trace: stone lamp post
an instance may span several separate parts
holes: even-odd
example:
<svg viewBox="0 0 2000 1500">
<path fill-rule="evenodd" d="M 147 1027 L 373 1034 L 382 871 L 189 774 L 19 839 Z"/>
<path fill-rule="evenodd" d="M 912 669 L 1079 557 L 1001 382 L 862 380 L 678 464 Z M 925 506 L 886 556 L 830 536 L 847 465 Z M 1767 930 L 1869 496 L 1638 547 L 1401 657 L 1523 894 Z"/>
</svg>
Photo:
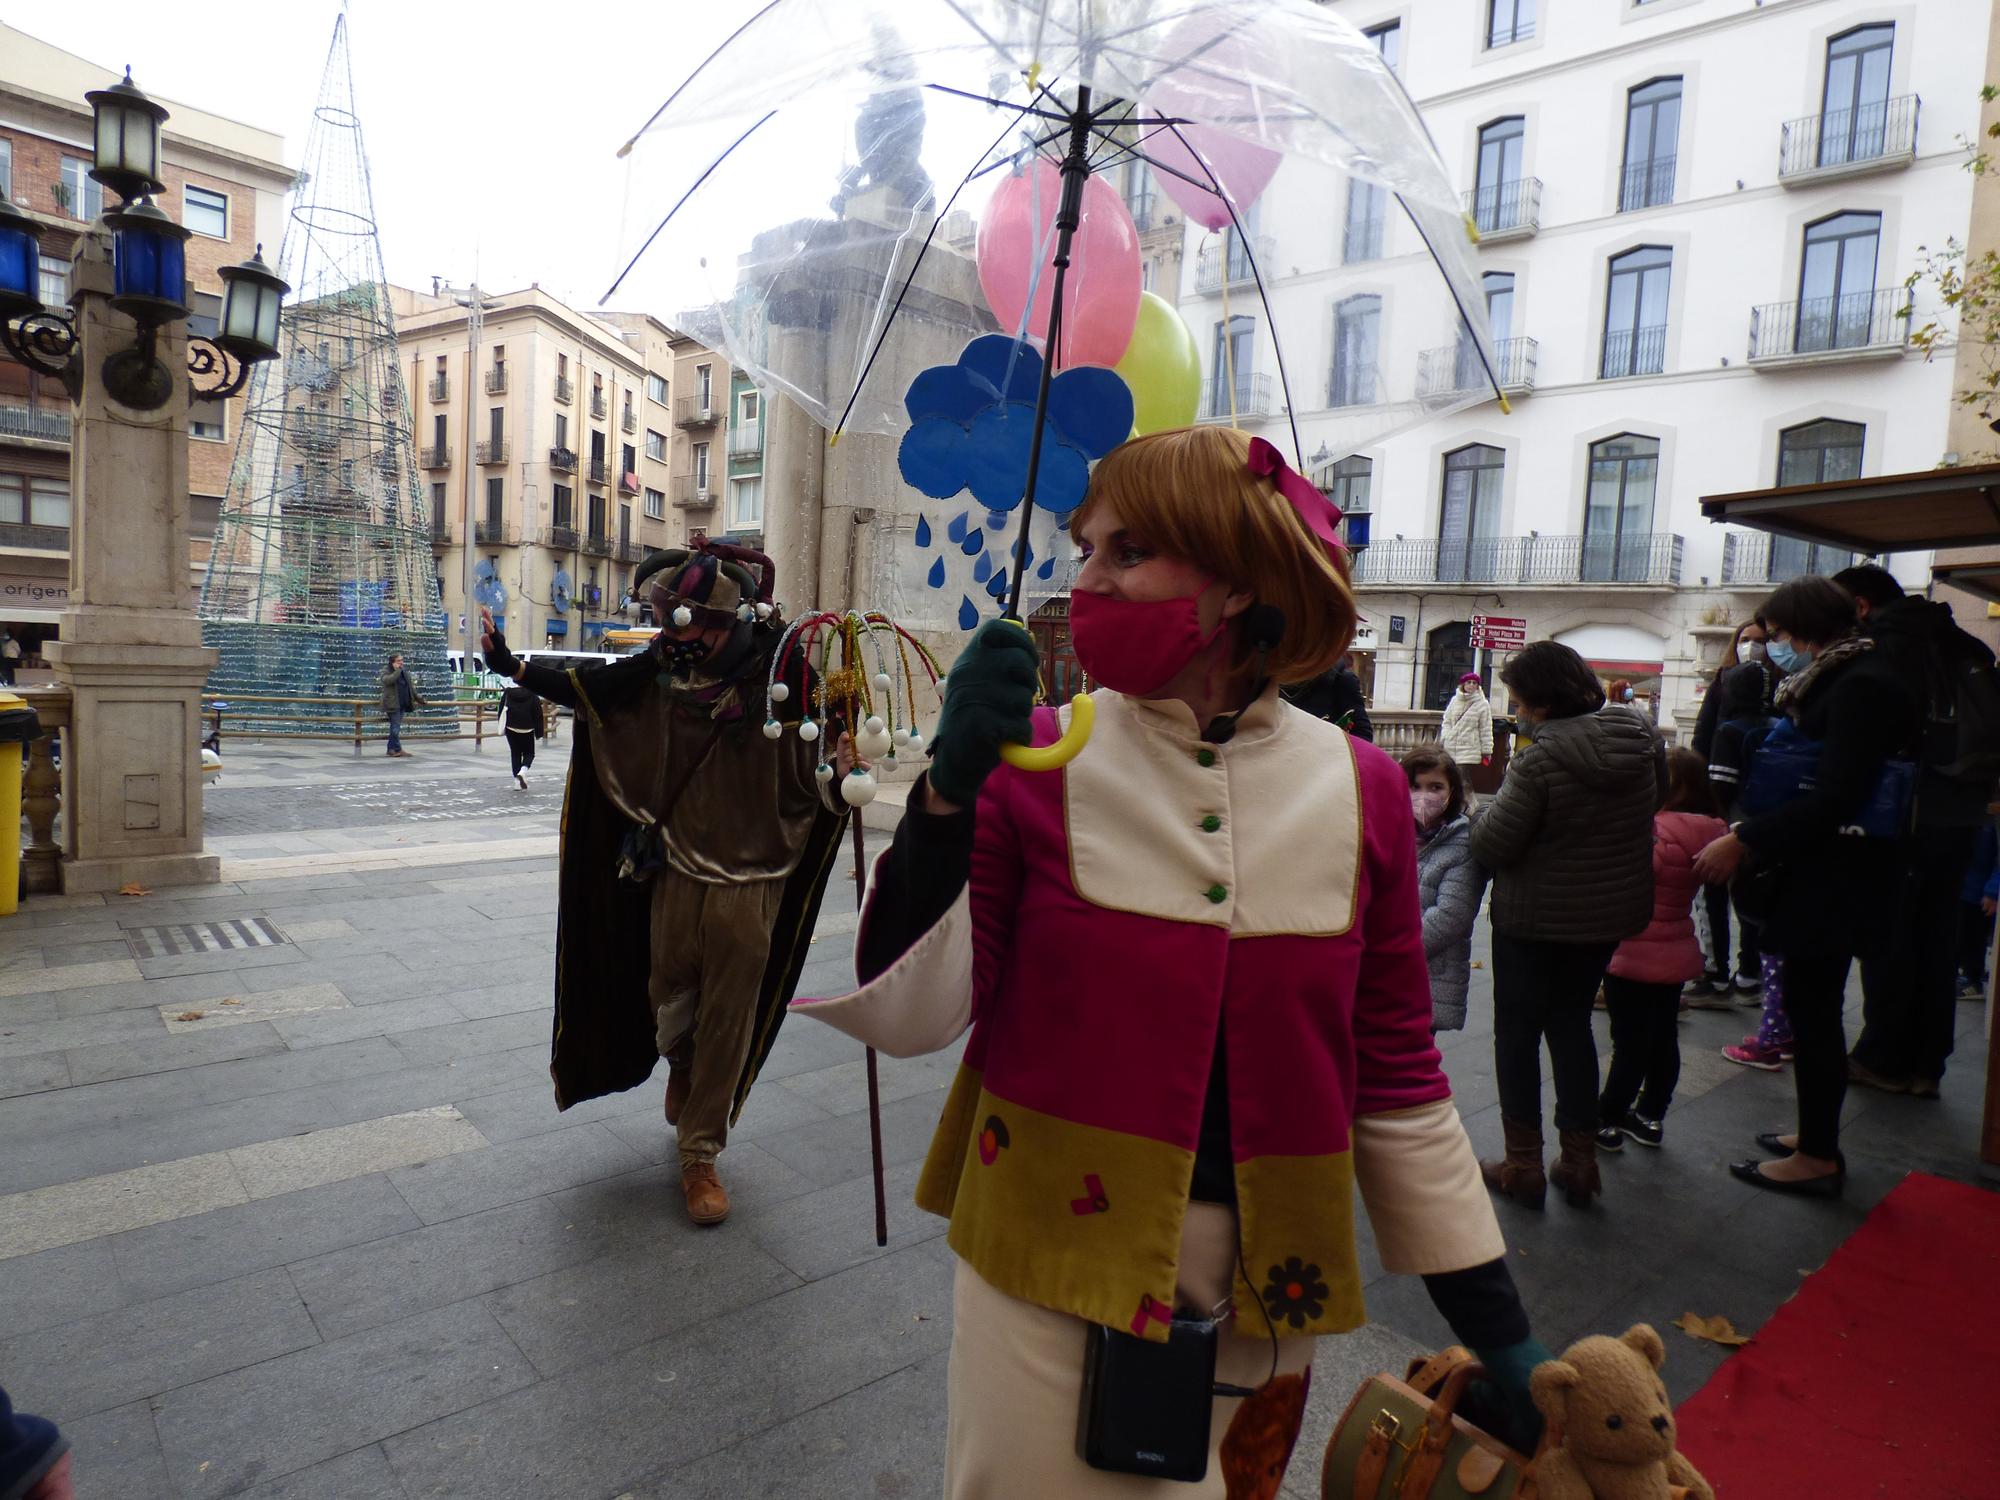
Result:
<svg viewBox="0 0 2000 1500">
<path fill-rule="evenodd" d="M 189 548 L 188 445 L 190 399 L 236 394 L 255 363 L 275 357 L 279 302 L 287 288 L 259 259 L 223 269 L 224 307 L 216 339 L 188 339 L 184 245 L 189 233 L 151 205 L 147 195 L 160 191 L 158 127 L 168 114 L 126 81 L 88 95 L 96 120 L 94 177 L 126 200 L 83 232 L 74 257 L 69 308 L 45 309 L 37 298 L 38 225 L 0 196 L 0 338 L 19 360 L 63 380 L 74 405 L 69 606 L 46 653 L 72 700 L 63 757 L 62 890 L 105 893 L 132 882 L 152 886 L 215 882 L 220 858 L 204 853 L 199 742 L 202 689 L 218 654 L 205 646 L 187 583 Z"/>
</svg>

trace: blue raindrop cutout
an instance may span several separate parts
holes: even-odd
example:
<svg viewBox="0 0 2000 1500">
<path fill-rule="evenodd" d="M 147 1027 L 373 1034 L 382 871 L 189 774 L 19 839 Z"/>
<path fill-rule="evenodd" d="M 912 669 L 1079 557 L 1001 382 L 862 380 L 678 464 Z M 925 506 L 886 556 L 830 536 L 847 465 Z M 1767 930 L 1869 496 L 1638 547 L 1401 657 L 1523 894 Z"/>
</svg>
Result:
<svg viewBox="0 0 2000 1500">
<path fill-rule="evenodd" d="M 934 560 L 927 574 L 927 585 L 933 589 L 942 588 L 945 582 L 946 572 L 944 560 L 940 557 Z"/>
<path fill-rule="evenodd" d="M 968 517 L 967 513 L 960 513 L 947 524 L 947 533 L 948 539 L 955 543 L 962 543 L 967 533 Z"/>
<path fill-rule="evenodd" d="M 994 529 L 1003 529 L 1007 524 L 1010 518 L 1005 512 L 989 511 L 986 520 L 986 525 Z"/>
<path fill-rule="evenodd" d="M 917 523 L 915 533 L 915 545 L 920 548 L 929 548 L 932 544 L 932 533 L 927 517 L 920 514 Z"/>
<path fill-rule="evenodd" d="M 960 543 L 961 549 L 966 556 L 973 556 L 977 554 L 984 548 L 984 531 L 974 530 L 965 535 Z"/>
<path fill-rule="evenodd" d="M 968 597 L 962 596 L 958 617 L 959 629 L 969 631 L 975 628 L 979 619 L 979 613 Z"/>
<path fill-rule="evenodd" d="M 985 583 L 993 570 L 993 562 L 990 554 L 982 552 L 974 564 L 973 577 L 976 582 Z"/>
<path fill-rule="evenodd" d="M 1052 578 L 1056 559 L 1052 556 L 1042 562 L 1035 575 L 1040 579 L 1047 581 Z"/>
</svg>

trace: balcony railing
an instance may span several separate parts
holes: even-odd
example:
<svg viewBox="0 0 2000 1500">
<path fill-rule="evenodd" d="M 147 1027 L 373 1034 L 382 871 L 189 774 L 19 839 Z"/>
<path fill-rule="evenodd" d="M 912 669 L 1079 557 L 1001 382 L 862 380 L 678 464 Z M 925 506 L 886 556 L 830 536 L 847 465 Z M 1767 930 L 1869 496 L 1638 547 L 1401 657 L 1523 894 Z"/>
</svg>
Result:
<svg viewBox="0 0 2000 1500">
<path fill-rule="evenodd" d="M 448 546 L 454 537 L 446 515 L 433 513 L 430 523 L 430 538 L 434 549 Z"/>
<path fill-rule="evenodd" d="M 634 564 L 644 561 L 650 550 L 642 543 L 626 538 L 620 538 L 613 554 L 614 561 L 630 564 Z"/>
<path fill-rule="evenodd" d="M 1645 533 L 1620 537 L 1562 536 L 1426 539 L 1375 543 L 1356 556 L 1354 581 L 1368 586 L 1475 582 L 1518 586 L 1555 586 L 1600 584 L 1671 585 L 1680 581 L 1684 541 L 1675 534 Z"/>
<path fill-rule="evenodd" d="M 690 474 L 682 474 L 672 477 L 670 488 L 671 503 L 678 508 L 709 508 L 715 504 L 715 491 L 711 479 Z"/>
<path fill-rule="evenodd" d="M 479 440 L 476 444 L 476 462 L 481 465 L 500 464 L 508 461 L 510 449 L 508 440 L 502 439 Z"/>
<path fill-rule="evenodd" d="M 507 369 L 504 364 L 497 364 L 486 372 L 485 381 L 485 389 L 488 394 L 504 394 L 508 388 Z"/>
<path fill-rule="evenodd" d="M 635 433 L 637 429 L 637 420 L 635 411 L 628 406 L 622 409 L 620 420 L 621 431 L 627 434 Z"/>
<path fill-rule="evenodd" d="M 1663 373 L 1666 336 L 1666 325 L 1654 325 L 1630 329 L 1606 329 L 1600 367 L 1600 378 L 1611 379 Z"/>
<path fill-rule="evenodd" d="M 5 522 L 0 522 L 0 547 L 34 551 L 67 552 L 70 544 L 70 531 L 68 527 Z"/>
<path fill-rule="evenodd" d="M 1419 352 L 1418 394 L 1423 397 L 1446 396 L 1465 391 L 1490 391 L 1486 369 L 1473 345 L 1465 341 Z M 1496 362 L 1494 373 L 1503 392 L 1528 391 L 1533 389 L 1538 357 L 1538 342 L 1529 336 L 1500 340 L 1495 348 Z"/>
<path fill-rule="evenodd" d="M 640 485 L 636 473 L 628 470 L 623 470 L 619 473 L 617 482 L 619 491 L 623 494 L 630 495 L 637 495 L 640 491 Z"/>
<path fill-rule="evenodd" d="M 562 447 L 552 447 L 549 451 L 549 464 L 552 469 L 562 472 L 574 473 L 578 466 L 578 456 L 575 451 Z"/>
<path fill-rule="evenodd" d="M 732 459 L 761 455 L 763 447 L 760 420 L 736 425 L 728 431 L 728 454 Z"/>
<path fill-rule="evenodd" d="M 1386 218 L 1382 213 L 1348 216 L 1343 226 L 1342 258 L 1344 263 L 1353 264 L 1379 259 L 1383 253 L 1383 240 Z"/>
<path fill-rule="evenodd" d="M 593 390 L 590 398 L 589 407 L 590 414 L 593 418 L 602 419 L 608 414 L 608 404 L 604 393 L 600 390 Z"/>
<path fill-rule="evenodd" d="M 1793 183 L 1899 165 L 1914 158 L 1920 109 L 1920 96 L 1908 95 L 1788 121 L 1782 128 L 1779 181 Z"/>
<path fill-rule="evenodd" d="M 1805 575 L 1829 576 L 1855 563 L 1857 554 L 1844 550 L 1764 533 L 1732 532 L 1725 534 L 1721 580 L 1725 584 L 1761 586 L 1780 583 Z"/>
<path fill-rule="evenodd" d="M 684 428 L 696 428 L 714 425 L 719 419 L 720 412 L 712 403 L 697 396 L 678 398 L 675 403 L 675 425 Z"/>
<path fill-rule="evenodd" d="M 1627 162 L 1622 166 L 1619 199 L 1619 212 L 1628 212 L 1643 208 L 1668 204 L 1673 201 L 1677 158 L 1673 154 L 1644 161 Z"/>
<path fill-rule="evenodd" d="M 611 538 L 604 533 L 592 531 L 584 534 L 581 543 L 581 549 L 585 554 L 603 557 L 610 557 L 613 545 Z"/>
<path fill-rule="evenodd" d="M 1903 347 L 1908 337 L 1907 296 L 1902 287 L 1889 287 L 1796 302 L 1768 304 L 1753 309 L 1748 356 L 1753 365 L 1779 362 L 1818 363 L 1841 357 L 1878 357 L 1893 354 Z"/>
<path fill-rule="evenodd" d="M 425 446 L 420 449 L 418 466 L 429 471 L 449 468 L 452 462 L 452 451 L 449 446 Z"/>
<path fill-rule="evenodd" d="M 607 460 L 593 456 L 588 462 L 586 478 L 589 483 L 603 486 L 609 482 L 609 466 Z"/>
<path fill-rule="evenodd" d="M 449 380 L 447 376 L 437 375 L 432 378 L 428 384 L 429 399 L 433 402 L 443 402 L 449 399 Z"/>
<path fill-rule="evenodd" d="M 71 441 L 71 419 L 68 413 L 23 405 L 0 405 L 0 436 L 12 438 L 67 444 Z"/>
<path fill-rule="evenodd" d="M 1268 415 L 1272 407 L 1272 383 L 1269 376 L 1259 373 L 1239 372 L 1235 378 L 1233 389 L 1233 415 L 1242 418 L 1260 418 Z M 1228 420 L 1232 415 L 1232 389 L 1230 381 L 1225 378 L 1212 378 L 1205 384 L 1200 415 L 1202 420 Z"/>
<path fill-rule="evenodd" d="M 1327 404 L 1332 408 L 1371 405 L 1379 400 L 1379 372 L 1374 364 L 1353 367 L 1337 362 L 1329 373 L 1327 391 Z"/>
<path fill-rule="evenodd" d="M 1483 240 L 1515 238 L 1535 233 L 1539 226 L 1539 206 L 1542 184 L 1539 178 L 1527 177 L 1477 186 L 1463 195 L 1465 211 L 1470 215 Z"/>
<path fill-rule="evenodd" d="M 1258 274 L 1251 262 L 1269 276 L 1274 256 L 1274 242 L 1270 236 L 1252 236 L 1247 253 L 1240 241 L 1232 233 L 1229 253 L 1225 258 L 1220 245 L 1202 248 L 1197 260 L 1197 290 L 1201 293 L 1219 292 L 1224 284 L 1225 259 L 1228 282 L 1231 287 L 1252 283 Z"/>
<path fill-rule="evenodd" d="M 541 535 L 542 544 L 554 550 L 565 552 L 573 552 L 579 550 L 580 540 L 579 534 L 572 526 L 565 524 L 556 524 L 544 529 Z"/>
<path fill-rule="evenodd" d="M 558 375 L 554 382 L 554 398 L 557 402 L 565 405 L 570 404 L 573 398 L 573 383 L 569 377 Z"/>
<path fill-rule="evenodd" d="M 480 520 L 475 523 L 475 542 L 480 545 L 516 545 L 520 542 L 518 528 L 504 522 L 488 520 Z"/>
</svg>

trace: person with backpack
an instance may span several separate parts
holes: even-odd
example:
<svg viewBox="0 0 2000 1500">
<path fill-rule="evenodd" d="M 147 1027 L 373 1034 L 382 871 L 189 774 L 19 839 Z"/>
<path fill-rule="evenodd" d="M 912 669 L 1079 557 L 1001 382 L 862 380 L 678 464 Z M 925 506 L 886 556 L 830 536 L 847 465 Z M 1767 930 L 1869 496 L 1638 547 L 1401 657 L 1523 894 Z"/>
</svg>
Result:
<svg viewBox="0 0 2000 1500">
<path fill-rule="evenodd" d="M 503 692 L 501 701 L 505 735 L 510 755 L 510 774 L 522 790 L 529 789 L 525 771 L 533 766 L 538 742 L 546 732 L 542 698 L 519 682 L 510 682 Z"/>
<path fill-rule="evenodd" d="M 1766 944 L 1783 958 L 1785 1005 L 1795 1034 L 1796 1133 L 1760 1135 L 1756 1143 L 1775 1159 L 1732 1162 L 1730 1174 L 1760 1188 L 1795 1195 L 1832 1197 L 1844 1190 L 1845 1164 L 1839 1149 L 1840 1114 L 1848 1082 L 1842 1013 L 1850 964 L 1893 951 L 1900 916 L 1895 896 L 1900 876 L 1900 808 L 1882 806 L 1907 784 L 1889 765 L 1914 739 L 1922 716 L 1915 690 L 1893 656 L 1856 631 L 1853 600 L 1829 579 L 1806 575 L 1782 585 L 1764 605 L 1771 659 L 1789 674 L 1777 692 L 1777 706 L 1788 718 L 1759 745 L 1744 800 L 1749 815 L 1699 853 L 1695 872 L 1708 883 L 1731 880 L 1747 868 L 1760 890 Z"/>
<path fill-rule="evenodd" d="M 1599 1101 L 1598 1148 L 1618 1152 L 1627 1138 L 1655 1149 L 1663 1144 L 1663 1122 L 1680 1074 L 1678 997 L 1683 983 L 1701 973 L 1702 959 L 1691 912 L 1702 888 L 1693 864 L 1701 849 L 1725 832 L 1702 758 L 1689 748 L 1678 748 L 1667 756 L 1668 792 L 1652 828 L 1653 916 L 1645 930 L 1619 943 L 1602 981 L 1614 1048 Z"/>
<path fill-rule="evenodd" d="M 1959 883 L 1988 807 L 2000 766 L 2000 692 L 1991 651 L 1956 625 L 1949 606 L 1907 595 L 1885 569 L 1865 564 L 1840 571 L 1832 579 L 1853 599 L 1862 632 L 1922 697 L 1923 724 L 1907 748 L 1917 768 L 1910 834 L 1900 850 L 1900 890 L 1894 897 L 1896 944 L 1863 964 L 1864 1027 L 1849 1057 L 1849 1081 L 1878 1090 L 1935 1100 L 1955 1041 L 1957 996 L 1954 975 L 1960 938 Z"/>
</svg>

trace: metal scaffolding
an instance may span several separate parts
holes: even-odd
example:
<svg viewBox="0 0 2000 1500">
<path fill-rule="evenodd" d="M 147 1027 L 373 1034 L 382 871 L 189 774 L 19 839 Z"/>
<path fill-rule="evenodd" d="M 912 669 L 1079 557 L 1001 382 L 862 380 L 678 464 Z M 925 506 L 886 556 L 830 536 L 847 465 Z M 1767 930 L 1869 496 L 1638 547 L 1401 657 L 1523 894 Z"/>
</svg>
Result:
<svg viewBox="0 0 2000 1500">
<path fill-rule="evenodd" d="M 257 366 L 250 388 L 200 606 L 205 641 L 222 654 L 209 685 L 216 695 L 373 698 L 388 655 L 401 652 L 419 693 L 437 706 L 412 717 L 412 727 L 446 728 L 451 713 L 445 627 L 432 551 L 431 518 L 419 483 L 409 396 L 399 368 L 397 335 L 376 224 L 368 163 L 354 101 L 345 15 L 337 18 L 286 228 L 278 269 L 294 290 L 283 314 L 279 359 Z M 328 704 L 329 719 L 352 713 Z"/>
</svg>

